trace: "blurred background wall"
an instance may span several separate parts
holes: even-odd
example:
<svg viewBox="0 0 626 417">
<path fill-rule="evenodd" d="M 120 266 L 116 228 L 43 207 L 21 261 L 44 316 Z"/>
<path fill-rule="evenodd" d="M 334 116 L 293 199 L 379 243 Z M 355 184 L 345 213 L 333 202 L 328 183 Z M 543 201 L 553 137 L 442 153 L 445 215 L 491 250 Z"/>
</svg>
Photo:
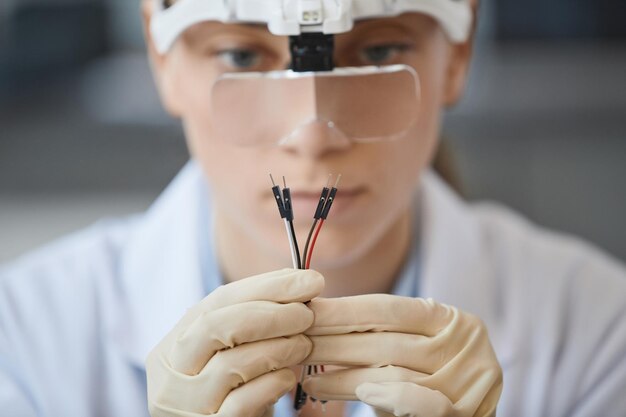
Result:
<svg viewBox="0 0 626 417">
<path fill-rule="evenodd" d="M 138 0 L 0 0 L 0 263 L 105 216 L 117 216 L 145 209 L 188 158 L 180 125 L 166 116 L 159 105 L 144 52 Z M 585 237 L 621 259 L 626 260 L 626 90 L 626 1 L 614 0 L 483 0 L 476 55 L 466 99 L 446 116 L 445 130 L 467 198 L 500 200 L 540 224 Z"/>
</svg>

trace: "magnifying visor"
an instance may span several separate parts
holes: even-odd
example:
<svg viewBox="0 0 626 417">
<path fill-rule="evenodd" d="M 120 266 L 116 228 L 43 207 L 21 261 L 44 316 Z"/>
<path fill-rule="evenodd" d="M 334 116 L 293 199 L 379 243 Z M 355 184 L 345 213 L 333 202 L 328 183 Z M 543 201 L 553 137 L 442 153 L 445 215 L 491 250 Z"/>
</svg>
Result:
<svg viewBox="0 0 626 417">
<path fill-rule="evenodd" d="M 419 79 L 414 69 L 406 65 L 392 65 L 379 67 L 344 67 L 322 72 L 308 72 L 280 71 L 245 73 L 226 73 L 220 76 L 213 85 L 211 93 L 210 112 L 216 136 L 230 143 L 242 146 L 269 146 L 286 144 L 295 139 L 300 130 L 312 124 L 324 124 L 338 140 L 354 142 L 369 142 L 398 139 L 405 135 L 417 120 L 420 95 Z"/>
</svg>

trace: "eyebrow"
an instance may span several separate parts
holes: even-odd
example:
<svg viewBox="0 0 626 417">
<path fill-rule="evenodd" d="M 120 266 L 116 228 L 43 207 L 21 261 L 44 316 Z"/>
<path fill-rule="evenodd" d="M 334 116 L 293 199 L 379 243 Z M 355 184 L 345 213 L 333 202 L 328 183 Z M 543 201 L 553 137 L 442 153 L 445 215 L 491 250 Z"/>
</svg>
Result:
<svg viewBox="0 0 626 417">
<path fill-rule="evenodd" d="M 267 29 L 269 30 L 266 23 L 258 22 L 237 22 L 237 24 L 253 28 L 258 28 Z"/>
<path fill-rule="evenodd" d="M 199 23 L 198 25 L 194 25 L 200 30 L 206 30 L 210 26 L 210 35 L 215 36 L 221 33 L 234 33 L 238 32 L 243 33 L 248 32 L 249 35 L 262 36 L 277 36 L 268 31 L 267 25 L 263 23 L 243 22 L 223 22 L 212 20 L 207 20 Z"/>
<path fill-rule="evenodd" d="M 270 32 L 267 23 L 257 22 L 246 22 L 237 21 L 233 22 L 214 22 L 223 25 L 222 28 L 237 27 L 237 26 L 243 29 L 247 29 L 259 32 L 263 32 L 268 35 L 277 36 Z"/>
</svg>

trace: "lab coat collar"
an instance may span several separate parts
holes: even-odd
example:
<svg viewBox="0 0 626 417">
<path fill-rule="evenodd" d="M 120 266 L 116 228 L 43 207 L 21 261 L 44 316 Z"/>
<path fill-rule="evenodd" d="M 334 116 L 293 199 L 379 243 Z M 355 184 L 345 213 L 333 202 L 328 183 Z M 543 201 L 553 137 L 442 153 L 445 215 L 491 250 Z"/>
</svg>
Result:
<svg viewBox="0 0 626 417">
<path fill-rule="evenodd" d="M 208 231 L 199 226 L 209 224 L 205 219 L 209 216 L 208 187 L 197 164 L 193 161 L 188 163 L 147 212 L 132 233 L 123 254 L 120 267 L 120 296 L 123 300 L 117 313 L 118 317 L 113 337 L 130 360 L 137 366 L 143 368 L 145 358 L 151 349 L 165 336 L 189 308 L 201 300 L 207 290 L 203 284 L 203 259 L 211 255 L 201 253 L 206 246 L 201 243 Z M 487 316 L 487 303 L 481 301 L 489 298 L 487 292 L 485 254 L 482 248 L 479 226 L 467 207 L 435 173 L 425 171 L 421 180 L 421 212 L 420 273 L 419 295 L 457 306 L 481 316 Z"/>
<path fill-rule="evenodd" d="M 150 350 L 169 332 L 188 309 L 202 299 L 205 291 L 202 278 L 203 258 L 201 240 L 202 234 L 208 232 L 199 228 L 208 223 L 201 217 L 206 215 L 208 188 L 197 165 L 192 161 L 187 164 L 149 209 L 132 232 L 123 254 L 120 267 L 122 308 L 119 312 L 114 338 L 120 345 L 123 351 L 136 366 L 143 368 L 145 359 Z"/>
<path fill-rule="evenodd" d="M 498 304 L 491 302 L 496 299 L 491 257 L 487 248 L 487 237 L 474 208 L 464 201 L 438 176 L 434 172 L 428 171 L 422 177 L 421 219 L 422 241 L 421 249 L 422 269 L 420 287 L 420 296 L 458 307 L 483 318 L 497 317 L 493 310 Z"/>
</svg>

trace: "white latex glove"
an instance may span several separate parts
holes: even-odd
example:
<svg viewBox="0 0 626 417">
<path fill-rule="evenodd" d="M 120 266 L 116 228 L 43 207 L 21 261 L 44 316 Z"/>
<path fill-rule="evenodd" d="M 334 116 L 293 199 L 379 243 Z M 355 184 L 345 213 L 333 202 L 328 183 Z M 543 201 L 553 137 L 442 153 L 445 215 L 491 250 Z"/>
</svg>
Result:
<svg viewBox="0 0 626 417">
<path fill-rule="evenodd" d="M 347 368 L 316 375 L 305 380 L 304 389 L 310 395 L 321 400 L 359 400 L 374 407 L 379 416 L 437 417 L 442 416 L 466 417 L 475 416 L 494 416 L 502 387 L 502 372 L 491 346 L 485 326 L 478 318 L 452 307 L 429 300 L 377 294 L 333 299 L 317 299 L 308 304 L 315 314 L 315 323 L 306 333 L 313 342 L 313 351 L 304 363 L 315 365 L 336 365 Z"/>
<path fill-rule="evenodd" d="M 210 415 L 229 417 L 243 417 L 270 416 L 275 402 L 296 385 L 296 378 L 289 367 L 299 364 L 311 351 L 311 341 L 302 334 L 314 322 L 313 312 L 303 304 L 320 294 L 324 285 L 323 276 L 313 271 L 281 270 L 234 282 L 218 288 L 197 305 L 190 309 L 177 325 L 150 353 L 146 362 L 149 411 L 153 417 L 178 416 L 188 417 Z"/>
</svg>

